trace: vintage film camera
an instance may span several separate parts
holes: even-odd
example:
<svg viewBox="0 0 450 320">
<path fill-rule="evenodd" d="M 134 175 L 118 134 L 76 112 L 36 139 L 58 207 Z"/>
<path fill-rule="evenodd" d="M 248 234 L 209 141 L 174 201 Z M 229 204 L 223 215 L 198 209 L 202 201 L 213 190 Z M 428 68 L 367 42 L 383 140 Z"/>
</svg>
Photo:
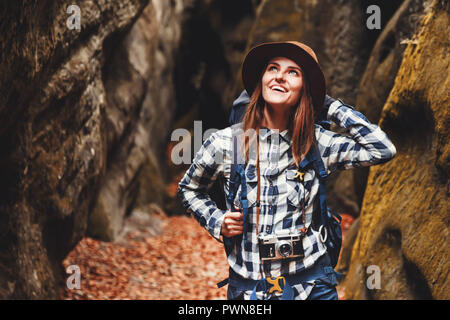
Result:
<svg viewBox="0 0 450 320">
<path fill-rule="evenodd" d="M 260 257 L 262 261 L 265 261 L 292 258 L 304 257 L 304 253 L 303 249 L 302 240 L 303 236 L 300 232 L 292 233 L 288 230 L 277 231 L 275 234 L 258 234 Z"/>
</svg>

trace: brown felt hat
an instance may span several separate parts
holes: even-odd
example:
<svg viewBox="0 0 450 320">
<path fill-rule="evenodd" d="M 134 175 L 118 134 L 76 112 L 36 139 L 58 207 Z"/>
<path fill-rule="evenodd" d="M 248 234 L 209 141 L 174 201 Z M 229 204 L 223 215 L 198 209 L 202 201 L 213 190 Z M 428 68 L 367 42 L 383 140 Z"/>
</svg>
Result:
<svg viewBox="0 0 450 320">
<path fill-rule="evenodd" d="M 258 45 L 252 48 L 247 54 L 244 60 L 242 70 L 242 78 L 244 86 L 250 96 L 253 92 L 257 83 L 261 79 L 263 69 L 269 61 L 271 59 L 278 56 L 289 58 L 298 64 L 307 74 L 309 78 L 310 90 L 314 106 L 317 112 L 323 107 L 326 91 L 325 77 L 320 67 L 315 53 L 310 47 L 302 43 L 295 41 L 288 41 L 284 42 L 271 42 Z"/>
</svg>

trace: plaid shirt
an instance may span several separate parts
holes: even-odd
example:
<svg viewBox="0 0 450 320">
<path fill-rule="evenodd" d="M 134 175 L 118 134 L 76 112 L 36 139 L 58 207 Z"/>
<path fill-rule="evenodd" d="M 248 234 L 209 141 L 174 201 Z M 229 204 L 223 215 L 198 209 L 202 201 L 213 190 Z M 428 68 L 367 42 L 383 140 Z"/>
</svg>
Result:
<svg viewBox="0 0 450 320">
<path fill-rule="evenodd" d="M 311 224 L 313 212 L 320 211 L 315 200 L 319 192 L 319 180 L 311 165 L 305 172 L 303 185 L 295 176 L 296 172 L 291 150 L 291 139 L 287 130 L 280 133 L 267 129 L 260 132 L 260 203 L 259 232 L 276 233 L 281 230 L 298 230 Z M 383 163 L 393 158 L 396 153 L 395 147 L 383 131 L 376 125 L 371 123 L 359 112 L 344 104 L 338 99 L 329 106 L 328 119 L 349 131 L 350 137 L 327 130 L 315 124 L 315 135 L 319 152 L 328 174 L 337 170 Z M 205 142 L 196 155 L 192 164 L 179 184 L 178 191 L 186 208 L 215 239 L 221 242 L 221 226 L 226 211 L 219 209 L 206 193 L 219 174 L 224 176 L 224 191 L 228 195 L 231 162 L 233 158 L 233 130 L 241 123 L 213 133 Z M 241 245 L 234 248 L 228 256 L 228 263 L 235 272 L 244 278 L 257 280 L 269 275 L 273 277 L 298 273 L 313 266 L 316 261 L 326 252 L 326 247 L 319 239 L 317 231 L 310 227 L 303 240 L 304 258 L 274 261 L 261 264 L 256 231 L 256 192 L 257 188 L 256 161 L 251 157 L 245 169 L 248 204 L 249 209 L 246 224 L 247 235 L 242 238 Z M 306 299 L 313 288 L 313 283 L 302 283 L 294 287 L 295 299 Z M 238 208 L 242 206 L 237 195 L 233 204 Z M 301 218 L 303 201 L 305 212 L 305 226 Z M 245 292 L 245 299 L 249 298 L 251 292 Z"/>
</svg>

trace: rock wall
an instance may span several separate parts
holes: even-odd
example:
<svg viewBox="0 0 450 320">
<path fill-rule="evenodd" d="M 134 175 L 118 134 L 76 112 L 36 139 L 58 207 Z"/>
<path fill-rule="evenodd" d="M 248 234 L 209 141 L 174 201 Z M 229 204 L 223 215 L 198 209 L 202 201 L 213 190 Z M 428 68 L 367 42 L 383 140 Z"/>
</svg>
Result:
<svg viewBox="0 0 450 320">
<path fill-rule="evenodd" d="M 180 21 L 184 6 L 181 0 L 172 2 L 157 0 L 150 3 L 144 10 L 131 29 L 124 34 L 115 34 L 105 41 L 105 60 L 102 76 L 104 80 L 106 92 L 106 100 L 108 108 L 105 114 L 107 155 L 108 168 L 103 178 L 96 204 L 89 217 L 88 234 L 99 239 L 110 241 L 116 239 L 121 231 L 124 217 L 131 213 L 132 209 L 152 202 L 168 209 L 171 200 L 165 190 L 165 184 L 168 177 L 164 174 L 165 146 L 169 136 L 169 131 L 176 107 L 173 81 L 174 63 L 174 56 L 178 48 L 181 34 Z"/>
<path fill-rule="evenodd" d="M 180 121 L 175 127 L 191 128 L 194 120 L 202 120 L 203 130 L 210 128 L 220 129 L 228 126 L 228 116 L 233 99 L 237 97 L 229 91 L 234 87 L 235 74 L 240 67 L 250 31 L 254 20 L 255 10 L 254 1 L 248 0 L 206 1 L 201 0 L 196 0 L 186 7 L 183 17 L 183 27 L 179 51 L 176 57 L 175 78 L 175 83 L 177 102 L 177 117 Z"/>
<path fill-rule="evenodd" d="M 413 35 L 424 12 L 424 1 L 414 0 L 408 0 L 403 2 L 389 21 L 385 25 L 372 50 L 359 85 L 356 104 L 357 108 L 373 123 L 378 123 L 382 109 L 393 86 L 396 75 L 401 62 L 404 50 L 408 41 Z M 359 206 L 362 202 L 366 186 L 369 168 L 362 168 L 357 170 L 351 171 L 351 175 L 348 180 L 352 182 L 349 190 L 356 196 L 355 201 Z"/>
<path fill-rule="evenodd" d="M 395 79 L 403 57 L 403 53 L 409 40 L 417 29 L 419 24 L 425 13 L 424 2 L 417 0 L 408 0 L 403 2 L 383 29 L 374 46 L 363 75 L 359 84 L 357 100 L 356 106 L 372 123 L 379 123 L 381 111 L 394 84 Z M 339 192 L 345 190 L 344 194 L 351 194 L 347 197 L 338 197 L 341 199 L 355 199 L 354 203 L 361 204 L 363 199 L 370 167 L 366 167 L 350 171 L 344 175 L 347 179 L 342 180 L 338 179 L 339 183 L 334 185 L 334 194 L 343 194 Z M 356 237 L 347 237 L 344 242 L 343 247 L 343 252 L 337 268 L 341 273 L 347 273 L 353 244 Z M 359 221 L 353 225 L 351 234 L 356 234 L 359 227 Z M 343 180 L 346 184 L 341 183 Z M 350 204 L 353 202 L 346 202 Z"/>
<path fill-rule="evenodd" d="M 371 168 L 360 219 L 360 228 L 352 252 L 349 270 L 344 283 L 346 299 L 449 299 L 449 247 L 448 182 L 450 170 L 449 161 L 449 126 L 450 116 L 448 110 L 450 103 L 448 92 L 450 81 L 448 71 L 450 66 L 448 34 L 450 30 L 449 3 L 445 1 L 434 1 L 425 4 L 425 17 L 412 38 L 407 40 L 407 45 L 392 89 L 381 113 L 380 126 L 388 132 L 398 151 L 396 158 L 387 164 Z M 366 269 L 370 266 L 378 266 L 380 270 L 380 288 L 368 288 L 369 274 Z"/>
<path fill-rule="evenodd" d="M 180 37 L 179 15 L 183 7 L 183 1 L 145 0 L 95 1 L 77 1 L 81 11 L 81 30 L 69 30 L 66 22 L 71 14 L 66 12 L 71 1 L 24 1 L 7 1 L 0 6 L 0 68 L 2 76 L 0 80 L 0 177 L 0 298 L 38 299 L 59 297 L 59 288 L 65 285 L 61 261 L 83 236 L 90 235 L 105 240 L 113 240 L 120 231 L 123 219 L 134 207 L 152 202 L 163 204 L 167 202 L 161 160 L 175 106 L 172 83 L 173 55 Z"/>
</svg>

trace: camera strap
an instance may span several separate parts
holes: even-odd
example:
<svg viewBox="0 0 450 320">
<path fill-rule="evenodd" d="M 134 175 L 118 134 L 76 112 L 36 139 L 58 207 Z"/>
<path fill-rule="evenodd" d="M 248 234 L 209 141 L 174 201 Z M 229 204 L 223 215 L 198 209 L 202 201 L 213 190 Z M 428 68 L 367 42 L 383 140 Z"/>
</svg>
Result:
<svg viewBox="0 0 450 320">
<path fill-rule="evenodd" d="M 300 230 L 304 236 L 307 232 L 309 227 L 307 228 L 306 229 L 306 224 L 305 207 L 304 209 L 306 198 L 306 191 L 303 178 L 304 172 L 303 174 L 299 176 L 299 179 L 302 184 L 304 192 L 304 198 L 302 202 L 302 218 L 303 228 L 300 229 Z M 298 171 L 296 172 L 301 172 L 299 171 Z"/>
<path fill-rule="evenodd" d="M 260 174 L 259 147 L 259 133 L 257 136 L 257 154 L 256 161 L 257 181 L 257 192 L 256 213 L 256 236 L 258 239 L 259 227 L 260 204 Z M 265 281 L 266 277 L 265 275 L 266 273 L 264 269 L 264 263 L 261 259 L 260 269 L 261 275 L 262 273 L 262 278 L 261 280 Z M 252 293 L 252 298 L 254 294 L 255 293 Z M 255 291 L 256 287 L 256 285 L 254 289 Z M 269 274 L 270 276 L 270 271 Z"/>
<path fill-rule="evenodd" d="M 259 230 L 259 225 L 260 205 L 260 172 L 259 153 L 259 133 L 257 136 L 257 156 L 256 160 L 257 180 L 257 192 L 256 211 L 256 236 L 258 236 Z"/>
</svg>

